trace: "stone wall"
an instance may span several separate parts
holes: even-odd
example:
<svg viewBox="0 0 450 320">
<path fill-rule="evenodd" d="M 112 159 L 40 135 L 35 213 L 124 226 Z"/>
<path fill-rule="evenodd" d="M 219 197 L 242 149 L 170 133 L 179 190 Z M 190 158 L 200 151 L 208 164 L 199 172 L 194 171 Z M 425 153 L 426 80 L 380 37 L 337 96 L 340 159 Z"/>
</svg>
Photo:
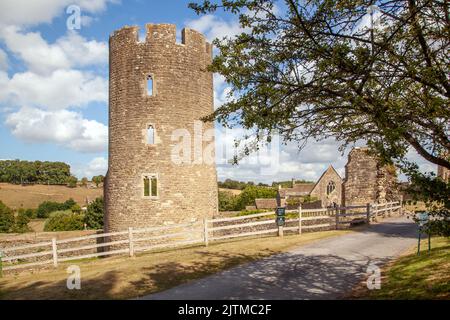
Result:
<svg viewBox="0 0 450 320">
<path fill-rule="evenodd" d="M 198 121 L 213 111 L 213 75 L 205 70 L 212 60 L 212 46 L 206 42 L 203 35 L 193 30 L 184 29 L 182 33 L 182 43 L 176 43 L 176 25 L 160 24 L 146 24 L 146 41 L 138 42 L 138 27 L 125 27 L 115 32 L 110 38 L 109 166 L 105 187 L 105 228 L 107 232 L 124 230 L 129 227 L 142 227 L 195 221 L 205 217 L 212 217 L 218 210 L 218 194 L 216 168 L 214 163 L 205 163 L 201 151 L 214 153 L 214 134 L 210 132 L 209 141 L 202 140 L 202 135 L 206 130 L 213 129 L 213 123 L 202 124 Z M 177 145 L 186 137 L 191 155 L 188 161 L 180 164 L 172 161 L 173 152 Z M 144 196 L 143 174 L 157 175 L 157 197 L 149 198 Z M 146 144 L 146 131 L 150 125 L 155 129 L 154 144 Z M 153 95 L 147 95 L 147 80 L 150 76 L 153 82 Z M 173 134 L 175 130 L 185 135 L 174 138 Z"/>
<path fill-rule="evenodd" d="M 348 162 L 346 166 L 346 175 L 343 183 L 342 198 L 342 202 L 344 206 L 357 205 L 365 205 L 368 203 L 382 203 L 392 201 L 399 201 L 399 196 L 395 169 L 391 166 L 382 166 L 375 156 L 370 155 L 367 148 L 355 148 L 350 153 L 348 157 Z"/>
<path fill-rule="evenodd" d="M 333 204 L 340 205 L 342 197 L 342 179 L 331 165 L 323 174 L 315 186 L 310 195 L 319 199 L 323 208 L 333 206 Z M 327 189 L 330 182 L 334 184 L 335 188 L 332 192 L 328 194 Z"/>
<path fill-rule="evenodd" d="M 438 166 L 437 175 L 439 177 L 443 180 L 448 182 L 449 180 L 450 182 L 450 170 L 444 167 L 440 166 Z"/>
</svg>

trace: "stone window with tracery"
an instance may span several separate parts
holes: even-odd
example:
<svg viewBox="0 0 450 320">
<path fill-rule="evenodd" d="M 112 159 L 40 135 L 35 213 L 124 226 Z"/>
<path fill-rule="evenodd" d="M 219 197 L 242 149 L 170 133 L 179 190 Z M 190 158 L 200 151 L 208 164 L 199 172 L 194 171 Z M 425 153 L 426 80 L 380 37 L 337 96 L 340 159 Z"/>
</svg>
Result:
<svg viewBox="0 0 450 320">
<path fill-rule="evenodd" d="M 335 182 L 334 181 L 330 181 L 327 186 L 327 195 L 330 195 L 336 188 Z"/>
</svg>

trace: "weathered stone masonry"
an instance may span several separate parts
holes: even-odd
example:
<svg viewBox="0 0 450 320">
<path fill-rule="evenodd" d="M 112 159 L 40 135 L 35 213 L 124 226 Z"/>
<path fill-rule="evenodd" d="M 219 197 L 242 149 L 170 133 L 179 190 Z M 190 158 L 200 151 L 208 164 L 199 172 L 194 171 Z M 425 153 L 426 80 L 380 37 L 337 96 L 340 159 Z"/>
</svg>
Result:
<svg viewBox="0 0 450 320">
<path fill-rule="evenodd" d="M 346 173 L 342 190 L 342 201 L 345 206 L 356 205 L 365 205 L 368 203 L 382 203 L 399 200 L 396 172 L 394 167 L 381 164 L 375 156 L 370 155 L 367 148 L 355 148 L 350 153 L 348 157 L 348 162 L 346 166 Z"/>
<path fill-rule="evenodd" d="M 194 122 L 213 112 L 213 75 L 205 69 L 212 61 L 212 46 L 206 42 L 203 35 L 193 30 L 187 29 L 182 30 L 182 43 L 176 43 L 176 26 L 167 24 L 146 24 L 147 33 L 145 42 L 138 42 L 138 27 L 125 27 L 115 32 L 110 38 L 109 127 L 109 165 L 105 188 L 105 228 L 106 232 L 124 230 L 129 227 L 142 227 L 199 220 L 204 217 L 210 217 L 217 212 L 217 177 L 215 164 L 178 164 L 171 161 L 171 152 L 178 141 L 172 141 L 172 132 L 177 129 L 187 130 L 194 141 Z M 155 179 L 157 193 L 146 197 L 144 189 L 144 176 Z M 154 144 L 149 144 L 146 137 L 147 129 L 151 126 L 154 130 Z M 147 81 L 150 77 L 153 83 L 153 92 L 150 96 L 147 92 Z M 212 129 L 213 123 L 203 124 L 203 130 Z M 215 141 L 201 142 L 205 148 Z M 194 143 L 191 142 L 191 154 L 194 155 Z"/>
</svg>

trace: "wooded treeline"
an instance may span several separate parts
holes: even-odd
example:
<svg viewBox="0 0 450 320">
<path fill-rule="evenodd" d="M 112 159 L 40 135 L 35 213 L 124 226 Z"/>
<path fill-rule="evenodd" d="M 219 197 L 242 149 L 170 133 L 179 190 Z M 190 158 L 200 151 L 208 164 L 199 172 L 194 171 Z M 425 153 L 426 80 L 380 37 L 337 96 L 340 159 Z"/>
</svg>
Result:
<svg viewBox="0 0 450 320">
<path fill-rule="evenodd" d="M 0 182 L 3 182 L 15 184 L 44 184 L 59 185 L 66 184 L 68 180 L 71 176 L 70 171 L 70 167 L 68 164 L 61 162 L 36 161 L 6 160 L 0 160 Z"/>
</svg>

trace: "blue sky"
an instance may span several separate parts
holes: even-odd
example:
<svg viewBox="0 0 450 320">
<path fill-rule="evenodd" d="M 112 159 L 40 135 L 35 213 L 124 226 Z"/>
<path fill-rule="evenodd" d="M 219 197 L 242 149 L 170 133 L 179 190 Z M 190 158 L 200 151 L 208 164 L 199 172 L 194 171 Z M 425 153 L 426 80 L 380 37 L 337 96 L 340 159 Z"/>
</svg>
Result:
<svg viewBox="0 0 450 320">
<path fill-rule="evenodd" d="M 138 25 L 143 29 L 145 23 L 176 23 L 179 34 L 183 27 L 187 26 L 202 32 L 210 39 L 236 34 L 240 29 L 235 17 L 221 13 L 199 17 L 186 6 L 190 1 L 178 0 L 152 1 L 136 0 L 129 1 L 109 0 L 1 0 L 0 5 L 0 159 L 13 159 L 63 161 L 70 164 L 74 173 L 79 177 L 106 174 L 107 164 L 108 65 L 108 38 L 113 31 L 127 25 Z M 227 178 L 268 182 L 292 178 L 316 180 L 331 163 L 343 175 L 346 156 L 337 151 L 338 143 L 329 140 L 324 142 L 311 142 L 300 154 L 294 144 L 282 147 L 276 156 L 279 167 L 276 173 L 263 176 L 260 172 L 261 163 L 246 161 L 235 168 L 221 162 L 217 166 L 220 180 Z M 66 23 L 70 15 L 65 12 L 70 5 L 77 5 L 81 10 L 81 30 L 68 30 Z M 227 86 L 222 78 L 215 75 L 215 106 L 221 105 L 226 99 Z M 433 166 L 419 160 L 425 170 L 434 170 Z M 221 133 L 217 138 L 221 142 L 226 139 Z"/>
</svg>

